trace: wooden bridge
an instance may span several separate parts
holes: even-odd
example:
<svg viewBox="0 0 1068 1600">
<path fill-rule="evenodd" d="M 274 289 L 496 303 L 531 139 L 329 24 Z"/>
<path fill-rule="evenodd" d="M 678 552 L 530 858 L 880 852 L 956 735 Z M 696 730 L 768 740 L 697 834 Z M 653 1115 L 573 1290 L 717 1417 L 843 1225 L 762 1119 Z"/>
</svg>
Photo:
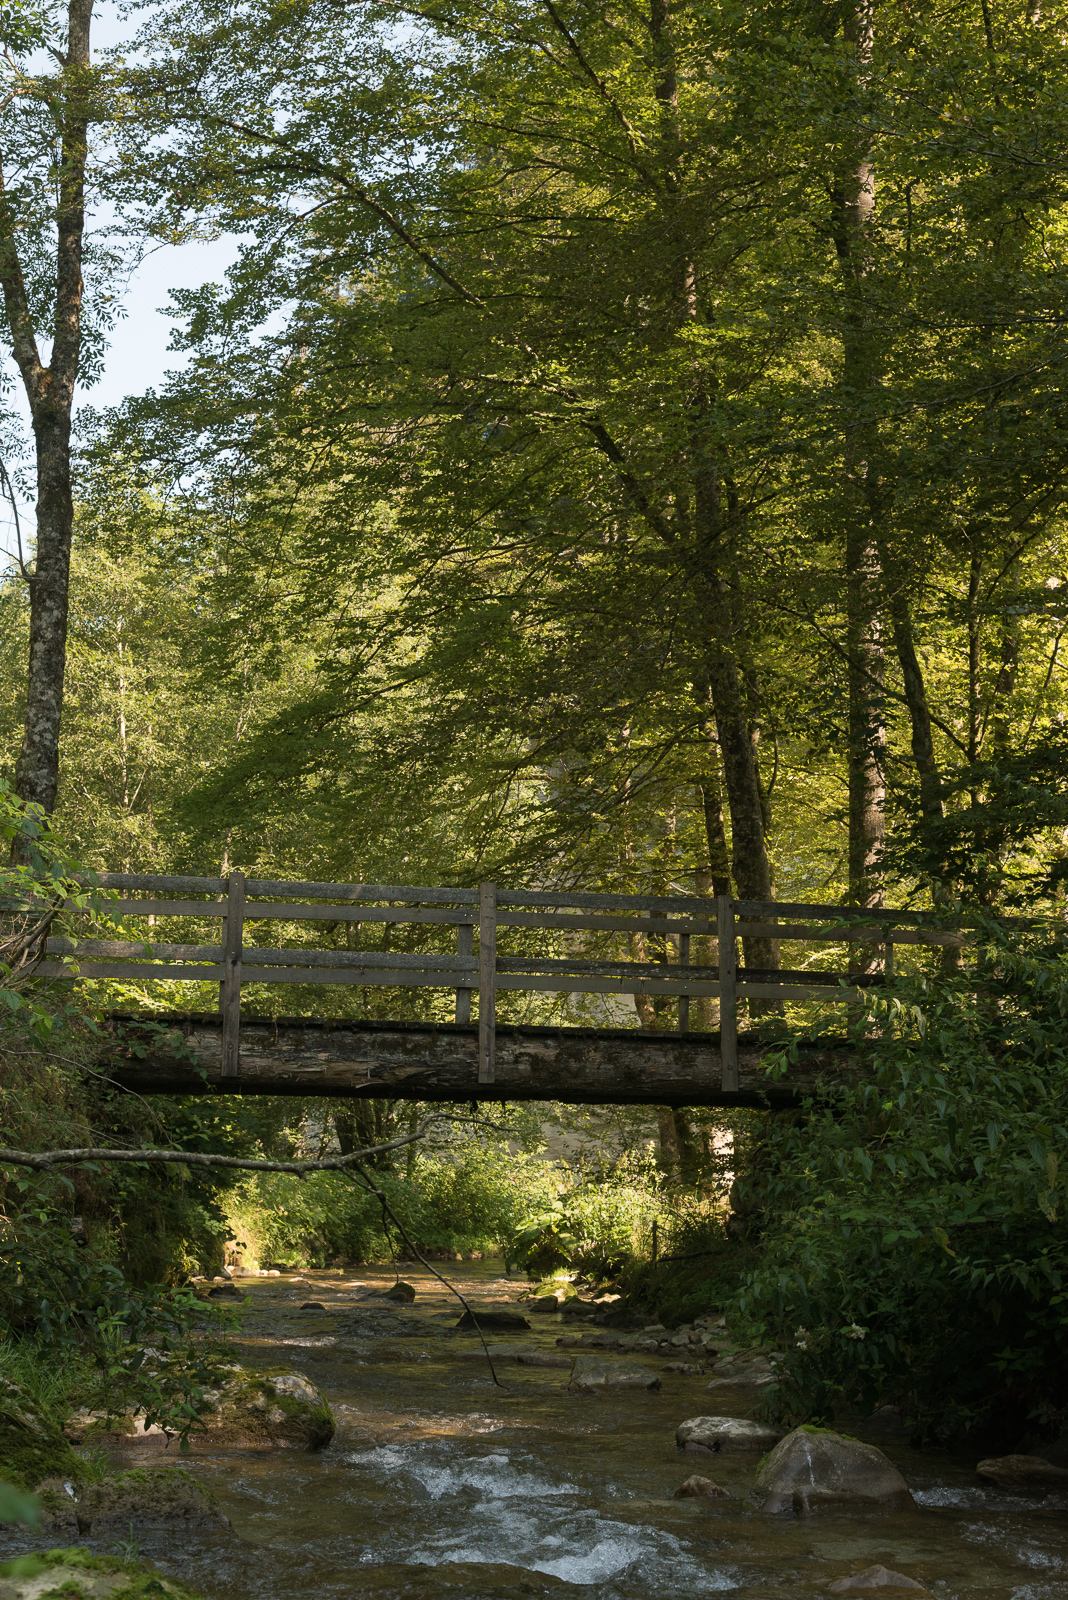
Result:
<svg viewBox="0 0 1068 1600">
<path fill-rule="evenodd" d="M 692 897 L 514 890 L 483 882 L 477 889 L 259 880 L 234 872 L 226 878 L 103 874 L 90 910 L 66 907 L 63 933 L 49 937 L 38 971 L 42 976 L 219 983 L 218 1013 L 112 1015 L 109 1073 L 122 1083 L 148 1093 L 214 1092 L 491 1100 L 556 1099 L 575 1103 L 790 1104 L 817 1074 L 849 1072 L 853 1058 L 844 1039 L 804 1053 L 788 1081 L 772 1081 L 758 1035 L 738 1033 L 739 1009 L 751 1001 L 858 1003 L 867 988 L 892 982 L 897 945 L 960 945 L 963 935 L 940 924 L 932 914 Z M 451 1021 L 280 1018 L 242 1014 L 242 987 L 284 984 L 452 990 Z M 627 1026 L 529 1026 L 498 1021 L 498 995 L 518 991 L 582 996 L 587 1011 L 644 996 L 671 1007 L 670 1032 Z M 775 940 L 775 945 L 836 947 L 854 970 L 755 968 L 737 964 L 738 940 Z M 408 942 L 429 947 L 410 951 L 353 948 L 359 929 L 409 929 Z M 290 941 L 326 924 L 336 943 L 247 944 L 250 930 L 288 929 Z M 162 942 L 160 923 L 171 933 L 192 922 L 208 933 L 221 921 L 217 942 Z M 691 1031 L 692 1001 L 718 1001 L 719 1031 Z M 70 918 L 88 917 L 137 938 L 83 936 Z M 658 959 L 644 959 L 649 938 L 660 943 Z"/>
</svg>

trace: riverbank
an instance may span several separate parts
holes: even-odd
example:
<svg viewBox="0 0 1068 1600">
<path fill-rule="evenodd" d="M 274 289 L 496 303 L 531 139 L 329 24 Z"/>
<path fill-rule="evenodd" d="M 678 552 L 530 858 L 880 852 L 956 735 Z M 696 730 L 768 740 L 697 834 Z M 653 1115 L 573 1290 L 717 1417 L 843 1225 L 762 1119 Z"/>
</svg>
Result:
<svg viewBox="0 0 1068 1600">
<path fill-rule="evenodd" d="M 243 1281 L 242 1329 L 234 1336 L 240 1362 L 254 1371 L 286 1365 L 306 1375 L 333 1407 L 338 1431 L 322 1451 L 221 1449 L 198 1439 L 182 1464 L 214 1491 L 233 1528 L 132 1528 L 130 1537 L 159 1570 L 212 1600 L 303 1600 L 310 1586 L 326 1600 L 359 1594 L 381 1600 L 542 1596 L 575 1586 L 594 1600 L 662 1600 L 712 1591 L 770 1600 L 816 1593 L 875 1564 L 905 1575 L 940 1600 L 1062 1600 L 1068 1576 L 1068 1523 L 1043 1493 L 1012 1496 L 980 1482 L 973 1459 L 917 1449 L 871 1433 L 905 1476 L 917 1502 L 916 1509 L 800 1517 L 760 1515 L 747 1502 L 760 1454 L 718 1454 L 713 1468 L 676 1449 L 675 1430 L 682 1419 L 704 1414 L 743 1416 L 757 1399 L 752 1389 L 667 1369 L 680 1363 L 665 1354 L 598 1352 L 606 1363 L 639 1360 L 660 1377 L 660 1389 L 571 1394 L 567 1368 L 505 1362 L 496 1387 L 472 1334 L 455 1331 L 460 1306 L 424 1268 L 409 1265 L 403 1272 L 417 1292 L 413 1304 L 382 1300 L 393 1274 L 369 1267 Z M 457 1266 L 460 1290 L 482 1302 L 515 1302 L 524 1284 L 503 1278 L 496 1262 Z M 542 1312 L 519 1334 L 492 1333 L 493 1345 L 515 1343 L 557 1357 L 576 1325 Z M 112 1450 L 115 1468 L 179 1464 L 176 1453 L 141 1444 Z M 693 1471 L 709 1473 L 733 1499 L 675 1500 L 675 1491 Z M 57 1541 L 9 1531 L 0 1543 L 4 1556 Z M 114 1549 L 111 1539 L 78 1541 L 96 1550 Z"/>
</svg>

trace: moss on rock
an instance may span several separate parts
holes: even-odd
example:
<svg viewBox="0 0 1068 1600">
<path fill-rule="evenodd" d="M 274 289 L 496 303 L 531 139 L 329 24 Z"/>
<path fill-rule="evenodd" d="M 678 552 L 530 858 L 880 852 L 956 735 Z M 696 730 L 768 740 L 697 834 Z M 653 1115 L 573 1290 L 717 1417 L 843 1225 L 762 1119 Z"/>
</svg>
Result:
<svg viewBox="0 0 1068 1600">
<path fill-rule="evenodd" d="M 23 1490 L 32 1490 L 45 1479 L 80 1481 L 84 1471 L 84 1464 L 53 1419 L 36 1404 L 22 1387 L 9 1380 L 0 1377 L 0 1478 Z"/>
<path fill-rule="evenodd" d="M 203 1417 L 210 1443 L 260 1447 L 275 1447 L 317 1450 L 328 1444 L 335 1431 L 334 1419 L 329 1406 L 317 1389 L 301 1374 L 280 1369 L 254 1373 L 236 1368 L 234 1374 L 222 1389 L 210 1395 L 214 1406 Z"/>
<path fill-rule="evenodd" d="M 179 1525 L 183 1529 L 231 1526 L 214 1493 L 185 1470 L 176 1466 L 149 1469 L 137 1469 L 109 1476 L 87 1488 L 79 1498 L 75 1509 L 78 1530 L 84 1535 L 92 1531 L 96 1537 L 112 1528 L 124 1531 L 128 1526 Z"/>
<path fill-rule="evenodd" d="M 199 1600 L 191 1591 L 140 1563 L 90 1553 L 74 1546 L 21 1557 L 0 1566 L 0 1600 L 37 1600 L 41 1596 L 60 1594 L 67 1600 L 92 1600 L 116 1594 L 124 1600 L 138 1600 L 142 1597 L 172 1596 L 174 1600 Z"/>
</svg>

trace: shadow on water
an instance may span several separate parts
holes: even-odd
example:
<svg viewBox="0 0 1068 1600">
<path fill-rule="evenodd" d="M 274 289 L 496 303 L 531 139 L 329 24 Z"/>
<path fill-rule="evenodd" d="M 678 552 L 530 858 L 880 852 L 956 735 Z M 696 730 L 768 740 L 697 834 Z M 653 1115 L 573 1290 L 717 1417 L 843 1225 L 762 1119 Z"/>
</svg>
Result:
<svg viewBox="0 0 1068 1600">
<path fill-rule="evenodd" d="M 592 1600 L 660 1600 L 714 1593 L 774 1599 L 825 1593 L 830 1582 L 877 1563 L 907 1575 L 939 1600 L 1068 1600 L 1068 1513 L 980 1485 L 968 1462 L 878 1441 L 906 1475 L 918 1505 L 911 1512 L 774 1518 L 758 1515 L 745 1502 L 758 1460 L 753 1454 L 701 1459 L 676 1453 L 673 1434 L 680 1420 L 698 1414 L 744 1414 L 753 1398 L 742 1389 L 707 1392 L 708 1378 L 664 1373 L 662 1391 L 571 1396 L 566 1369 L 502 1366 L 499 1389 L 473 1354 L 477 1339 L 453 1331 L 459 1310 L 440 1285 L 421 1268 L 404 1268 L 419 1292 L 414 1306 L 387 1305 L 368 1292 L 390 1286 L 393 1274 L 367 1268 L 244 1281 L 250 1296 L 236 1344 L 247 1367 L 287 1365 L 306 1374 L 334 1405 L 339 1431 L 323 1453 L 216 1451 L 196 1443 L 186 1464 L 214 1488 L 233 1523 L 233 1532 L 147 1530 L 139 1536 L 144 1555 L 212 1600 L 332 1600 L 359 1595 L 374 1600 L 499 1600 L 579 1591 Z M 515 1298 L 518 1288 L 490 1265 L 464 1264 L 458 1286 L 481 1300 Z M 713 1476 L 735 1500 L 674 1501 L 674 1490 L 694 1470 Z M 561 1318 L 540 1315 L 521 1341 L 555 1351 Z M 115 1466 L 164 1464 L 179 1457 L 142 1445 L 116 1455 Z M 33 1546 L 24 1536 L 9 1535 L 0 1542 L 4 1555 Z M 325 1310 L 299 1310 L 311 1287 Z"/>
</svg>

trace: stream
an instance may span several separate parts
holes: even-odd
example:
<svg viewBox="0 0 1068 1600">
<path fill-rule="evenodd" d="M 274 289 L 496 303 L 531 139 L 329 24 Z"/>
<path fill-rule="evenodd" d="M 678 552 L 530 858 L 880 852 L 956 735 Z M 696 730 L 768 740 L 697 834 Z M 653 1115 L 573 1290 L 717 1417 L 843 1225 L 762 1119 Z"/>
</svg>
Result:
<svg viewBox="0 0 1068 1600">
<path fill-rule="evenodd" d="M 752 1390 L 722 1388 L 709 1395 L 709 1378 L 664 1372 L 662 1390 L 571 1395 L 566 1370 L 508 1365 L 499 1370 L 504 1389 L 495 1386 L 484 1363 L 463 1357 L 478 1346 L 476 1335 L 454 1331 L 461 1307 L 425 1269 L 408 1265 L 401 1272 L 418 1290 L 414 1306 L 381 1301 L 394 1274 L 368 1267 L 239 1280 L 249 1297 L 234 1342 L 247 1368 L 287 1366 L 306 1375 L 334 1406 L 338 1433 L 323 1452 L 214 1450 L 197 1441 L 183 1463 L 213 1487 L 233 1524 L 233 1532 L 137 1531 L 142 1554 L 212 1600 L 299 1600 L 357 1596 L 375 1600 L 499 1600 L 579 1591 L 590 1600 L 660 1600 L 713 1593 L 770 1599 L 820 1594 L 830 1582 L 877 1563 L 904 1574 L 943 1600 L 1065 1600 L 1068 1595 L 1068 1515 L 1063 1507 L 981 1485 L 973 1461 L 871 1437 L 903 1471 L 918 1505 L 908 1512 L 774 1517 L 758 1514 L 746 1502 L 758 1459 L 754 1454 L 693 1455 L 676 1452 L 677 1423 L 696 1414 L 745 1415 L 753 1402 Z M 459 1289 L 480 1301 L 515 1301 L 522 1286 L 489 1262 L 450 1265 Z M 676 1501 L 673 1492 L 693 1472 L 713 1477 L 735 1500 Z M 511 1338 L 554 1352 L 564 1328 L 559 1314 L 531 1316 L 532 1331 Z M 180 1463 L 177 1453 L 142 1444 L 115 1453 L 115 1467 Z M 322 1302 L 324 1310 L 300 1310 L 309 1298 Z"/>
</svg>

